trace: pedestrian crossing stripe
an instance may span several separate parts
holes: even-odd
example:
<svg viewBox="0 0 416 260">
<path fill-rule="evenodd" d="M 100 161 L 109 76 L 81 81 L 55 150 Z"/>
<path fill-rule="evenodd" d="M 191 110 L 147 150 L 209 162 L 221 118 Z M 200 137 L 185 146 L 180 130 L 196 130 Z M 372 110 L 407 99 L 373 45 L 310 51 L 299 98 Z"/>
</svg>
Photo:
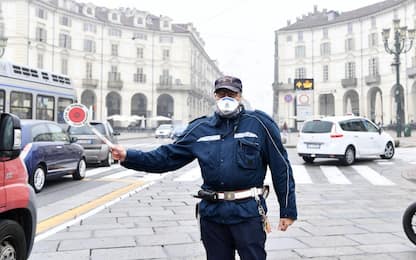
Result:
<svg viewBox="0 0 416 260">
<path fill-rule="evenodd" d="M 372 185 L 379 186 L 387 186 L 396 185 L 394 183 L 374 170 L 368 166 L 351 166 L 355 172 L 356 172 Z M 330 184 L 344 185 L 348 185 L 352 184 L 351 182 L 342 172 L 337 166 L 319 166 L 320 169 L 327 180 Z M 303 165 L 292 165 L 292 170 L 294 179 L 296 184 L 314 184 L 308 172 L 306 167 Z M 179 182 L 192 182 L 201 179 L 201 173 L 199 167 L 195 167 L 182 174 L 178 177 L 173 180 Z M 268 169 L 264 183 L 267 184 L 272 184 L 272 180 L 270 170 Z"/>
</svg>

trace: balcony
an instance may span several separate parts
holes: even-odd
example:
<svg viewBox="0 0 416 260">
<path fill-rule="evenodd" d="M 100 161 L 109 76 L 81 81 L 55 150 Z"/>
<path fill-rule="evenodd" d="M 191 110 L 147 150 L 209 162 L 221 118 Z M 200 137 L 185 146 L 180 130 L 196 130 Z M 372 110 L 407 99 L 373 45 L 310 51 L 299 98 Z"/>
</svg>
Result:
<svg viewBox="0 0 416 260">
<path fill-rule="evenodd" d="M 416 78 L 416 66 L 411 66 L 413 67 L 407 68 L 406 73 L 407 71 L 407 76 L 410 78 Z"/>
<path fill-rule="evenodd" d="M 96 79 L 84 78 L 86 79 L 82 79 L 82 84 L 84 88 L 97 88 L 98 84 L 98 80 Z"/>
<path fill-rule="evenodd" d="M 376 75 L 369 75 L 365 77 L 365 80 L 366 84 L 370 86 L 371 85 L 379 85 L 381 81 L 381 78 L 379 74 L 374 74 Z"/>
<path fill-rule="evenodd" d="M 118 72 L 109 72 L 108 75 L 108 88 L 110 89 L 114 89 L 121 90 L 123 86 L 123 81 L 121 79 L 120 73 Z"/>
<path fill-rule="evenodd" d="M 344 88 L 351 87 L 356 87 L 357 85 L 357 78 L 346 78 L 341 80 L 341 83 Z"/>
</svg>

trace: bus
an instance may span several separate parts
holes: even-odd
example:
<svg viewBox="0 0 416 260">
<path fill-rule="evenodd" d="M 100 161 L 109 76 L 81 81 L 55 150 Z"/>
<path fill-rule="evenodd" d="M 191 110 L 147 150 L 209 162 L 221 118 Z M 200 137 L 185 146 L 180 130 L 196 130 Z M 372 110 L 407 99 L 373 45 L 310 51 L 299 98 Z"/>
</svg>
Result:
<svg viewBox="0 0 416 260">
<path fill-rule="evenodd" d="M 6 112 L 15 114 L 21 119 L 37 119 L 54 121 L 60 123 L 65 123 L 63 117 L 63 113 L 66 107 L 71 104 L 76 102 L 76 94 L 75 90 L 71 84 L 71 79 L 67 76 L 15 64 L 5 61 L 0 61 L 0 113 Z"/>
</svg>

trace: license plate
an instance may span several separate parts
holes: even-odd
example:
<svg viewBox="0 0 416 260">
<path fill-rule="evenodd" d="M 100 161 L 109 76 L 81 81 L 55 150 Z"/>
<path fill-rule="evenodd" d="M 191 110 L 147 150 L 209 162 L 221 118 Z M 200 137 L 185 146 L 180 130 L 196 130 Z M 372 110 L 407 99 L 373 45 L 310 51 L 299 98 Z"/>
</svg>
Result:
<svg viewBox="0 0 416 260">
<path fill-rule="evenodd" d="M 78 140 L 77 143 L 84 144 L 92 144 L 92 140 Z"/>
<path fill-rule="evenodd" d="M 307 144 L 307 148 L 312 149 L 320 149 L 320 144 Z"/>
</svg>

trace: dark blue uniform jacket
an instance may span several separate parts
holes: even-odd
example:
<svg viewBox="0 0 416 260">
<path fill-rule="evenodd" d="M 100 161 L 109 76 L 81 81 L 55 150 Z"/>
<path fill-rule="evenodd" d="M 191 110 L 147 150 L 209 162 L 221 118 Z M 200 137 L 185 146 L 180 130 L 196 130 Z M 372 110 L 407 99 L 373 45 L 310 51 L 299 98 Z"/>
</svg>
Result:
<svg viewBox="0 0 416 260">
<path fill-rule="evenodd" d="M 287 157 L 287 153 L 281 142 L 280 135 L 278 127 L 270 117 L 261 111 L 249 111 L 243 110 L 236 118 L 228 119 L 220 117 L 216 113 L 210 117 L 204 117 L 192 121 L 182 135 L 173 144 L 163 145 L 153 151 L 145 152 L 129 149 L 125 161 L 121 164 L 127 168 L 143 171 L 158 173 L 176 170 L 191 162 L 197 157 L 201 169 L 203 180 L 202 188 L 217 191 L 232 191 L 248 189 L 254 187 L 262 187 L 268 165 L 272 174 L 273 185 L 276 192 L 280 207 L 280 217 L 296 219 L 297 215 L 295 192 L 295 185 L 290 164 Z M 228 224 L 238 223 L 246 219 L 260 216 L 254 198 L 235 201 L 228 201 L 210 202 L 203 199 L 200 204 L 200 216 L 216 222 Z M 265 209 L 265 203 L 262 197 L 262 203 Z"/>
</svg>

